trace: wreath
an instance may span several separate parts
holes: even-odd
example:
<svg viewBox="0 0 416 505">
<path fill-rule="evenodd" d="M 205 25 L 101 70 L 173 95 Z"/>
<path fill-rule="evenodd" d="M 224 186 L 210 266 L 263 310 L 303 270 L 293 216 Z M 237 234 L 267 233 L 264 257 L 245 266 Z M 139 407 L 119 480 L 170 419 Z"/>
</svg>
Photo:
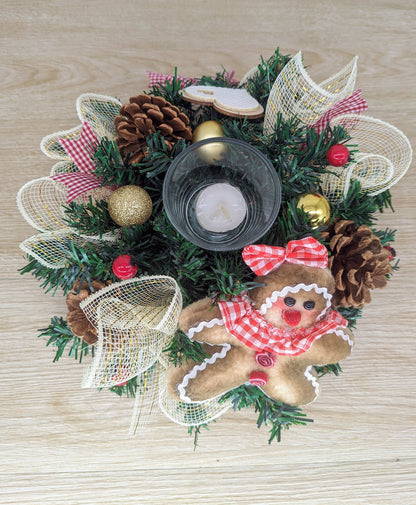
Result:
<svg viewBox="0 0 416 505">
<path fill-rule="evenodd" d="M 377 214 L 392 206 L 389 188 L 407 172 L 413 154 L 407 138 L 394 126 L 361 113 L 368 109 L 360 90 L 354 90 L 357 67 L 357 56 L 339 72 L 318 85 L 308 76 L 301 55 L 282 55 L 278 48 L 270 58 L 262 60 L 238 82 L 232 72 L 220 71 L 213 77 L 188 78 L 149 72 L 150 88 L 123 104 L 116 98 L 89 93 L 79 96 L 76 105 L 80 126 L 44 137 L 40 149 L 56 161 L 50 175 L 30 181 L 19 190 L 17 201 L 21 213 L 38 232 L 20 244 L 28 263 L 20 272 L 34 275 L 46 292 L 64 294 L 67 306 L 67 319 L 56 316 L 39 332 L 56 351 L 54 362 L 66 352 L 78 361 L 90 359 L 84 373 L 83 387 L 108 388 L 115 393 L 135 398 L 131 433 L 147 421 L 156 404 L 173 421 L 187 426 L 197 441 L 200 430 L 229 409 L 253 408 L 258 414 L 257 424 L 270 427 L 269 441 L 280 440 L 283 429 L 309 422 L 298 401 L 266 389 L 269 370 L 276 370 L 300 356 L 307 355 L 328 328 L 347 327 L 340 342 L 352 347 L 352 331 L 374 289 L 384 287 L 399 261 L 393 248 L 394 230 L 375 228 Z M 322 269 L 329 271 L 324 288 L 314 288 L 313 295 L 325 298 L 325 325 L 322 312 L 312 331 L 272 330 L 261 347 L 264 314 L 282 298 L 288 306 L 295 303 L 296 294 L 320 283 Z M 203 370 L 215 370 L 207 366 L 239 351 L 258 368 L 226 388 L 208 386 L 190 399 L 184 388 Z M 342 353 L 331 358 L 310 360 L 302 378 L 316 389 L 317 379 L 325 374 L 340 375 Z M 253 302 L 267 286 L 271 274 L 277 286 L 285 270 L 286 280 L 269 298 L 263 313 Z M 182 395 L 171 394 L 173 377 L 182 369 Z M 238 374 L 238 357 L 233 359 L 224 379 L 215 381 L 222 384 Z M 286 306 L 285 322 L 295 328 L 297 317 Z M 312 271 L 312 284 L 304 285 L 302 267 Z M 313 266 L 294 265 L 313 255 Z M 249 323 L 239 323 L 240 311 L 250 315 Z M 220 332 L 224 344 L 209 337 Z M 303 306 L 310 311 L 316 302 L 309 300 Z M 283 339 L 281 344 L 271 345 L 272 339 Z M 206 315 L 197 321 L 198 310 Z M 278 385 L 286 380 L 279 374 Z"/>
</svg>

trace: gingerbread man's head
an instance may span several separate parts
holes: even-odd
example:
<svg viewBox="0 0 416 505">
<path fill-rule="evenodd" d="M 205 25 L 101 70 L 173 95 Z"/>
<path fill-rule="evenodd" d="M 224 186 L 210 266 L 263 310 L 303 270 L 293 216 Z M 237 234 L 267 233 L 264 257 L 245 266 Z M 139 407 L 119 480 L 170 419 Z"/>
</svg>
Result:
<svg viewBox="0 0 416 505">
<path fill-rule="evenodd" d="M 280 329 L 284 328 L 293 329 L 308 328 L 320 320 L 331 306 L 331 299 L 335 285 L 333 277 L 328 268 L 319 268 L 290 263 L 286 261 L 275 270 L 263 276 L 258 276 L 255 281 L 263 286 L 250 291 L 250 296 L 255 306 L 263 315 L 265 320 L 275 327 Z"/>
<path fill-rule="evenodd" d="M 311 236 L 304 239 L 290 242 L 286 248 L 257 245 L 247 246 L 243 252 L 243 259 L 258 276 L 256 280 L 261 286 L 251 292 L 251 297 L 257 310 L 261 312 L 267 322 L 280 329 L 287 328 L 292 330 L 310 327 L 324 317 L 331 305 L 331 298 L 335 288 L 334 278 L 327 266 L 328 261 L 326 248 Z"/>
</svg>

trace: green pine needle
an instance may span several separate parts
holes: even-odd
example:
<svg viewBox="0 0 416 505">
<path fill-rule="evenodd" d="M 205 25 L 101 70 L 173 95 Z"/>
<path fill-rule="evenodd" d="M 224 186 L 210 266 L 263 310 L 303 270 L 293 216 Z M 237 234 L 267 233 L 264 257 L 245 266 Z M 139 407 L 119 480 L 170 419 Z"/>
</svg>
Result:
<svg viewBox="0 0 416 505">
<path fill-rule="evenodd" d="M 204 428 L 205 430 L 209 430 L 209 426 L 207 424 L 204 424 L 200 425 L 196 425 L 198 426 L 192 425 L 188 426 L 188 434 L 194 437 L 194 451 L 195 451 L 198 445 L 200 433 L 201 433 L 201 429 Z M 215 420 L 211 421 L 215 423 Z"/>
<path fill-rule="evenodd" d="M 94 174 L 101 179 L 102 186 L 111 186 L 115 185 L 120 186 L 131 184 L 140 184 L 140 179 L 139 175 L 132 165 L 130 166 L 124 163 L 121 157 L 116 143 L 114 140 L 110 140 L 106 137 L 102 137 L 100 141 L 94 145 L 94 149 L 93 153 L 95 166 Z"/>
<path fill-rule="evenodd" d="M 316 366 L 314 367 L 318 375 L 318 379 L 328 374 L 333 374 L 337 376 L 341 373 L 342 373 L 342 369 L 338 363 L 334 364 L 329 364 L 321 366 Z"/>
<path fill-rule="evenodd" d="M 67 349 L 69 356 L 81 362 L 83 358 L 89 354 L 93 357 L 94 355 L 94 347 L 89 345 L 81 339 L 73 334 L 69 328 L 67 322 L 61 317 L 53 316 L 48 327 L 37 330 L 41 332 L 38 337 L 48 337 L 47 346 L 53 346 L 57 348 L 53 362 L 59 361 L 63 354 Z"/>
<path fill-rule="evenodd" d="M 181 93 L 182 85 L 180 80 L 178 80 L 177 71 L 177 67 L 174 68 L 174 74 L 172 82 L 168 80 L 164 83 L 153 85 L 151 90 L 148 94 L 155 96 L 160 96 L 164 98 L 173 105 L 177 106 L 181 104 L 183 100 L 182 101 Z"/>
<path fill-rule="evenodd" d="M 104 233 L 115 232 L 117 226 L 111 218 L 108 211 L 108 204 L 105 200 L 93 201 L 91 195 L 88 202 L 84 204 L 77 203 L 73 201 L 67 206 L 63 207 L 65 214 L 63 221 L 70 225 L 72 229 L 83 235 L 95 235 L 101 238 Z"/>
<path fill-rule="evenodd" d="M 265 107 L 272 87 L 278 75 L 291 58 L 291 55 L 281 55 L 278 47 L 274 54 L 266 60 L 262 56 L 260 62 L 257 67 L 257 71 L 248 79 L 246 84 L 244 84 L 249 93 L 254 97 Z"/>
<path fill-rule="evenodd" d="M 371 227 L 373 226 L 377 219 L 376 212 L 382 212 L 384 208 L 391 207 L 391 196 L 389 191 L 387 191 L 374 197 L 369 197 L 366 193 L 361 191 L 361 186 L 359 180 L 352 180 L 350 186 L 346 195 L 341 202 L 334 206 L 333 211 L 333 218 L 352 220 L 359 226 L 365 224 Z"/>
<path fill-rule="evenodd" d="M 116 394 L 121 397 L 135 398 L 136 394 L 138 388 L 142 386 L 142 384 L 140 376 L 135 376 L 126 382 L 126 384 L 112 386 L 108 390 Z"/>
<path fill-rule="evenodd" d="M 168 356 L 171 363 L 175 366 L 179 366 L 185 362 L 192 360 L 196 362 L 201 362 L 210 357 L 204 350 L 202 344 L 196 341 L 191 340 L 181 331 L 178 329 L 168 347 L 163 350 Z"/>
<path fill-rule="evenodd" d="M 269 444 L 274 440 L 281 442 L 282 429 L 288 429 L 292 425 L 305 425 L 313 420 L 306 418 L 306 416 L 299 407 L 293 407 L 272 399 L 263 393 L 259 387 L 248 385 L 243 385 L 232 390 L 224 395 L 220 401 L 231 399 L 234 410 L 240 410 L 244 408 L 254 408 L 255 413 L 258 413 L 257 426 L 260 428 L 263 424 L 267 426 L 271 426 L 270 431 Z"/>
</svg>

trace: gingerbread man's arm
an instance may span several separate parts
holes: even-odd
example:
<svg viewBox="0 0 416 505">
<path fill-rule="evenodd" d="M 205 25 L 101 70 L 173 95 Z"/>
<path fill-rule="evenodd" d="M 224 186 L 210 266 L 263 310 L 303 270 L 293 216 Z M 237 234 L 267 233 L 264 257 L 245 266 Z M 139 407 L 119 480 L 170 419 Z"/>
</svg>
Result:
<svg viewBox="0 0 416 505">
<path fill-rule="evenodd" d="M 221 315 L 218 306 L 213 305 L 211 298 L 207 297 L 190 304 L 182 310 L 179 319 L 179 328 L 186 334 L 190 328 L 195 326 L 202 321 L 209 321 L 216 318 L 221 318 Z"/>
<path fill-rule="evenodd" d="M 301 356 L 311 365 L 320 365 L 336 363 L 350 355 L 354 341 L 351 331 L 345 327 L 338 327 L 332 332 L 324 335 L 314 341 L 312 347 Z"/>
<path fill-rule="evenodd" d="M 179 326 L 182 331 L 190 336 L 194 340 L 215 344 L 233 343 L 237 340 L 226 332 L 224 325 L 220 323 L 222 316 L 218 306 L 212 304 L 212 299 L 208 297 L 191 304 L 182 310 L 179 320 Z M 201 331 L 194 332 L 196 327 Z"/>
</svg>

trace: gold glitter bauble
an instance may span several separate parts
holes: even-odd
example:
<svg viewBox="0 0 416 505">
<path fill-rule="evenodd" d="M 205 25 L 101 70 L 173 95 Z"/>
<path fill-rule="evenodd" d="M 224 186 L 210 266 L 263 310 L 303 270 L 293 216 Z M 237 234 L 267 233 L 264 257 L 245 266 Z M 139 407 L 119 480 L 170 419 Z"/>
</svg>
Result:
<svg viewBox="0 0 416 505">
<path fill-rule="evenodd" d="M 110 196 L 108 203 L 108 209 L 111 219 L 120 226 L 125 227 L 135 225 L 140 225 L 144 223 L 150 218 L 153 208 L 151 199 L 146 190 L 138 186 L 132 185 L 123 186 L 115 190 Z"/>
<path fill-rule="evenodd" d="M 330 206 L 328 202 L 325 197 L 319 194 L 315 193 L 309 194 L 304 194 L 299 197 L 297 204 L 297 208 L 301 209 L 310 216 L 311 223 L 312 225 L 312 229 L 318 228 L 320 226 L 328 224 L 331 215 L 330 210 Z"/>
<path fill-rule="evenodd" d="M 213 120 L 206 121 L 197 126 L 193 132 L 192 143 L 193 143 L 218 137 L 223 137 L 224 133 L 221 124 Z M 208 163 L 213 164 L 217 161 L 220 161 L 224 156 L 228 148 L 225 144 L 219 141 L 220 142 L 214 142 L 210 144 L 201 146 L 198 150 L 198 156 Z"/>
</svg>

